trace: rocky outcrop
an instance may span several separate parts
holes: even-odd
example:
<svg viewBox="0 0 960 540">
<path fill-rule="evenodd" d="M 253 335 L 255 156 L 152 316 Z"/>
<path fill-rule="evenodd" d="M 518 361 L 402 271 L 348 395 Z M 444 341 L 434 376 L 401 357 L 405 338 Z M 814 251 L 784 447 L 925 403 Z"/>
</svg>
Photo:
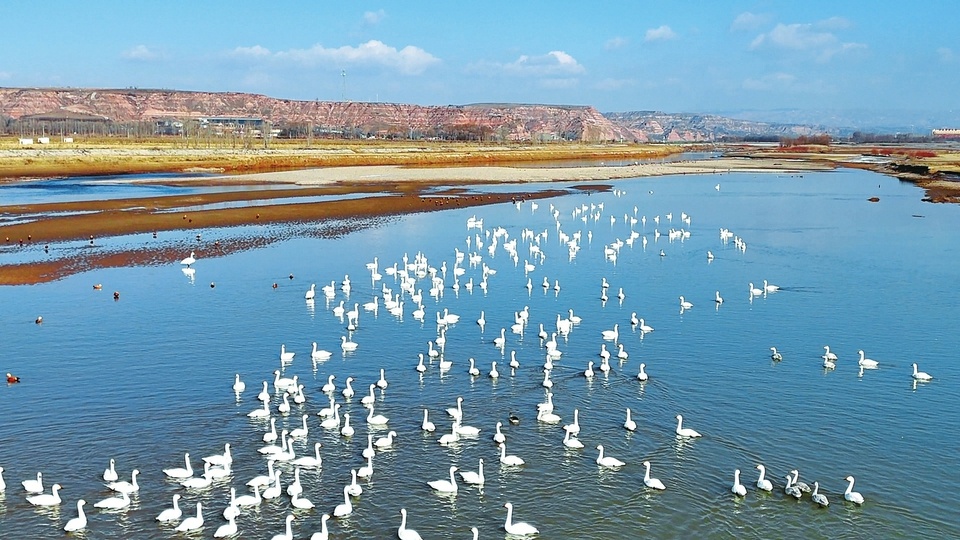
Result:
<svg viewBox="0 0 960 540">
<path fill-rule="evenodd" d="M 605 113 L 605 117 L 629 132 L 629 138 L 633 140 L 656 142 L 705 142 L 743 140 L 776 140 L 780 137 L 793 137 L 826 133 L 832 135 L 835 130 L 814 126 L 757 122 L 704 114 L 668 113 L 656 111 L 635 111 L 619 113 Z"/>
<path fill-rule="evenodd" d="M 183 121 L 205 118 L 249 118 L 269 122 L 273 127 L 312 126 L 315 130 L 379 136 L 408 136 L 414 132 L 421 137 L 456 137 L 470 139 L 522 141 L 572 140 L 590 142 L 634 140 L 631 132 L 607 118 L 593 107 L 515 104 L 477 104 L 458 106 L 425 106 L 392 103 L 307 101 L 281 99 L 255 94 L 224 92 L 198 92 L 167 90 L 47 88 L 0 88 L 0 115 L 15 120 L 103 120 L 117 123 L 150 122 L 169 120 Z"/>
</svg>

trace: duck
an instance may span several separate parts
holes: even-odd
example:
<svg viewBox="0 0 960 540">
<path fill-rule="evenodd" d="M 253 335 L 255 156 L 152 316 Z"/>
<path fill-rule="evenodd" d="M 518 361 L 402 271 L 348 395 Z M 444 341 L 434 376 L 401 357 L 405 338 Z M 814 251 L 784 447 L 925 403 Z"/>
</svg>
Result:
<svg viewBox="0 0 960 540">
<path fill-rule="evenodd" d="M 8 384 L 10 384 L 19 383 L 21 379 L 19 378 L 21 377 L 13 375 L 7 371 L 6 375 L 6 379 Z"/>
<path fill-rule="evenodd" d="M 352 504 L 349 498 L 349 494 L 348 492 L 349 486 L 345 486 L 343 491 L 344 497 L 344 502 L 336 506 L 333 512 L 333 517 L 343 517 L 348 516 L 352 513 L 353 509 Z"/>
<path fill-rule="evenodd" d="M 765 478 L 765 468 L 762 464 L 758 464 L 756 467 L 760 472 L 759 477 L 756 484 L 758 489 L 770 492 L 773 490 L 773 486 L 771 482 Z"/>
<path fill-rule="evenodd" d="M 51 488 L 51 494 L 43 493 L 27 497 L 26 500 L 35 506 L 57 506 L 62 502 L 58 492 L 62 487 L 58 484 L 54 484 Z"/>
<path fill-rule="evenodd" d="M 312 342 L 311 360 L 316 361 L 320 361 L 327 360 L 332 357 L 332 352 L 318 348 L 317 342 Z"/>
<path fill-rule="evenodd" d="M 400 540 L 422 540 L 422 537 L 414 529 L 406 528 L 407 513 L 405 508 L 401 508 L 400 512 L 401 514 L 401 522 L 397 531 L 397 535 Z"/>
<path fill-rule="evenodd" d="M 125 492 L 120 492 L 120 496 L 110 497 L 106 498 L 95 503 L 93 507 L 106 510 L 117 510 L 125 508 L 130 504 L 129 494 Z"/>
<path fill-rule="evenodd" d="M 436 491 L 443 493 L 448 493 L 453 494 L 457 493 L 458 489 L 455 479 L 455 473 L 459 468 L 455 466 L 451 466 L 449 469 L 450 480 L 438 480 L 428 481 L 427 484 Z"/>
<path fill-rule="evenodd" d="M 664 485 L 659 479 L 650 477 L 650 461 L 644 461 L 643 464 L 645 468 L 644 483 L 648 488 L 660 490 L 666 490 Z"/>
<path fill-rule="evenodd" d="M 815 503 L 822 507 L 826 507 L 830 504 L 826 496 L 818 492 L 819 486 L 818 482 L 814 482 L 813 491 L 811 495 L 811 500 Z"/>
<path fill-rule="evenodd" d="M 515 455 L 510 455 L 506 454 L 506 447 L 505 443 L 499 443 L 500 453 L 500 461 L 503 465 L 512 466 L 521 466 L 525 464 L 525 461 L 521 458 Z"/>
<path fill-rule="evenodd" d="M 525 522 L 512 522 L 513 504 L 505 501 L 504 506 L 507 510 L 507 514 L 504 525 L 504 530 L 511 535 L 526 536 L 539 534 L 539 530 L 535 527 Z"/>
<path fill-rule="evenodd" d="M 73 532 L 81 530 L 85 528 L 87 524 L 87 519 L 82 508 L 86 503 L 86 501 L 80 498 L 77 502 L 77 508 L 78 516 L 69 520 L 65 525 L 63 529 L 66 532 Z"/>
<path fill-rule="evenodd" d="M 860 358 L 858 362 L 858 365 L 864 368 L 871 369 L 878 367 L 879 363 L 878 361 L 866 358 L 863 350 L 862 349 L 858 351 Z"/>
<path fill-rule="evenodd" d="M 918 371 L 918 365 L 915 363 L 913 363 L 913 372 L 912 376 L 914 380 L 919 381 L 929 381 L 934 378 L 926 372 Z"/>
<path fill-rule="evenodd" d="M 746 496 L 746 489 L 744 485 L 740 481 L 740 469 L 735 469 L 734 479 L 734 483 L 731 488 L 731 492 L 736 495 L 742 497 Z"/>
<path fill-rule="evenodd" d="M 185 467 L 181 468 L 173 468 L 163 469 L 164 474 L 168 477 L 174 479 L 185 479 L 193 476 L 194 472 L 190 463 L 190 453 L 184 453 Z"/>
<path fill-rule="evenodd" d="M 780 361 L 782 360 L 782 356 L 780 352 L 779 353 L 776 347 L 770 347 L 771 353 L 771 360 L 776 361 Z"/>
<path fill-rule="evenodd" d="M 639 371 L 637 377 L 638 381 L 644 382 L 648 380 L 648 375 L 645 371 L 645 363 L 641 363 L 639 367 Z"/>
<path fill-rule="evenodd" d="M 855 480 L 853 476 L 848 476 L 844 479 L 849 483 L 844 493 L 844 500 L 860 505 L 864 504 L 864 497 L 858 492 L 853 491 L 854 484 Z"/>
<path fill-rule="evenodd" d="M 630 431 L 634 431 L 637 429 L 637 425 L 635 421 L 631 417 L 631 409 L 626 407 L 626 419 L 623 425 L 626 430 Z"/>
<path fill-rule="evenodd" d="M 156 517 L 156 521 L 163 522 L 178 520 L 182 515 L 182 511 L 178 504 L 181 496 L 178 492 L 172 495 L 172 507 L 164 510 Z"/>
<path fill-rule="evenodd" d="M 21 482 L 24 489 L 27 493 L 42 493 L 44 490 L 42 480 L 42 473 L 38 472 L 35 480 L 33 479 L 25 480 Z"/>
<path fill-rule="evenodd" d="M 124 481 L 119 481 L 108 483 L 107 487 L 113 491 L 130 494 L 139 491 L 140 486 L 137 481 L 137 477 L 140 471 L 137 469 L 133 469 L 130 482 Z"/>
<path fill-rule="evenodd" d="M 469 471 L 460 471 L 459 473 L 463 481 L 467 484 L 476 485 L 482 487 L 484 483 L 483 465 L 484 461 L 480 457 L 477 472 Z"/>
<path fill-rule="evenodd" d="M 700 433 L 690 428 L 683 428 L 682 425 L 683 416 L 678 414 L 676 418 L 678 422 L 677 426 L 676 431 L 677 436 L 683 437 L 694 438 L 701 437 Z"/>
<path fill-rule="evenodd" d="M 603 445 L 598 445 L 596 449 L 600 452 L 596 459 L 596 463 L 602 467 L 613 468 L 618 468 L 623 466 L 626 464 L 624 462 L 618 459 L 608 456 L 604 456 L 604 449 Z"/>
<path fill-rule="evenodd" d="M 117 481 L 119 477 L 115 469 L 115 461 L 112 457 L 109 461 L 109 466 L 103 473 L 102 477 L 105 482 L 110 482 Z"/>
<path fill-rule="evenodd" d="M 202 528 L 204 523 L 204 519 L 202 513 L 202 503 L 197 501 L 196 508 L 196 516 L 189 517 L 185 519 L 174 529 L 179 532 L 183 532 L 196 530 Z"/>
</svg>

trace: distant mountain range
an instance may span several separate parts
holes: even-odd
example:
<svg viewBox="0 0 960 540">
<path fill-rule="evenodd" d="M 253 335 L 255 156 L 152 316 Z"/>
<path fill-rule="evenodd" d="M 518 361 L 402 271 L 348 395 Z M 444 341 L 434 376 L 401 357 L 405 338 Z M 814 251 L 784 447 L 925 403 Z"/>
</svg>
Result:
<svg viewBox="0 0 960 540">
<path fill-rule="evenodd" d="M 222 126 L 239 119 L 301 135 L 311 128 L 316 134 L 360 137 L 435 138 L 468 140 L 545 142 L 555 140 L 647 142 L 720 142 L 734 140 L 776 140 L 781 137 L 824 134 L 843 138 L 858 129 L 887 133 L 897 132 L 882 127 L 887 118 L 877 117 L 872 126 L 854 123 L 852 117 L 821 115 L 791 111 L 760 112 L 743 110 L 726 115 L 645 111 L 601 113 L 593 107 L 532 104 L 486 103 L 463 105 L 429 106 L 375 102 L 343 102 L 290 100 L 249 93 L 135 89 L 0 88 L 0 130 L 30 134 L 30 130 L 50 132 L 127 133 L 130 125 L 136 125 L 138 135 L 161 124 L 195 132 L 212 121 Z M 952 127 L 945 125 L 930 125 L 927 118 L 912 133 L 929 134 L 932 127 Z"/>
</svg>

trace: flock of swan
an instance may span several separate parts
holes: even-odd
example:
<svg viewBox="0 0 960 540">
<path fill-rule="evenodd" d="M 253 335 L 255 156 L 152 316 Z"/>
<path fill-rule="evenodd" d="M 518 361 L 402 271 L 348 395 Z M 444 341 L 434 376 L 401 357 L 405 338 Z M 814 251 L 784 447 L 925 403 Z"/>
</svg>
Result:
<svg viewBox="0 0 960 540">
<path fill-rule="evenodd" d="M 183 487 L 155 520 L 176 532 L 202 531 L 214 517 L 218 524 L 214 538 L 240 535 L 246 513 L 264 507 L 265 501 L 285 501 L 290 507 L 283 528 L 272 540 L 292 540 L 299 510 L 320 513 L 320 530 L 309 537 L 313 540 L 329 539 L 328 521 L 349 518 L 361 502 L 356 499 L 366 490 L 375 489 L 369 480 L 379 473 L 376 464 L 379 453 L 404 446 L 413 433 L 392 427 L 399 422 L 383 414 L 389 382 L 386 368 L 379 368 L 379 379 L 361 381 L 351 375 L 328 373 L 318 396 L 297 375 L 286 377 L 284 372 L 294 364 L 297 353 L 280 344 L 279 365 L 254 397 L 261 404 L 247 413 L 257 438 L 233 443 L 257 447 L 265 472 L 249 480 L 234 477 L 231 442 L 223 443 L 223 452 L 202 457 L 202 469 L 195 469 L 189 452 L 184 454 L 182 464 L 161 469 L 167 480 Z M 476 364 L 480 351 L 448 351 L 446 333 L 465 332 L 460 316 L 445 307 L 428 320 L 426 302 L 440 303 L 446 291 L 486 289 L 497 271 L 486 263 L 483 254 L 504 253 L 518 266 L 523 248 L 527 251 L 522 267 L 525 275 L 536 271 L 548 252 L 548 233 L 525 229 L 515 238 L 503 227 L 485 229 L 481 218 L 467 221 L 468 231 L 479 230 L 467 238 L 465 252 L 456 247 L 452 265 L 433 266 L 422 253 L 382 269 L 377 258 L 366 265 L 374 284 L 383 283 L 368 303 L 350 302 L 350 293 L 356 287 L 347 274 L 337 287 L 336 279 L 319 289 L 312 283 L 303 298 L 308 304 L 324 298 L 346 331 L 339 338 L 340 353 L 346 360 L 363 351 L 362 343 L 353 342 L 353 332 L 361 326 L 361 318 L 379 317 L 381 310 L 400 320 L 409 312 L 418 322 L 436 323 L 437 334 L 408 366 L 423 380 L 435 372 L 442 376 L 458 369 L 469 381 L 496 380 L 535 370 L 545 398 L 528 417 L 549 429 L 556 425 L 558 448 L 591 455 L 598 468 L 616 472 L 634 466 L 643 467 L 643 487 L 653 493 L 669 488 L 653 474 L 655 456 L 638 459 L 612 456 L 601 440 L 589 442 L 596 452 L 584 452 L 579 408 L 574 408 L 568 424 L 553 405 L 556 373 L 563 357 L 562 344 L 580 329 L 581 319 L 571 309 L 558 313 L 534 313 L 526 306 L 513 312 L 513 325 L 498 328 L 489 339 L 483 337 L 488 320 L 483 310 L 476 320 L 484 347 L 494 347 L 501 356 L 486 369 Z M 461 395 L 454 403 L 423 408 L 418 436 L 436 437 L 438 452 L 466 443 L 484 449 L 487 461 L 507 470 L 522 471 L 527 461 L 508 451 L 509 434 L 503 431 L 504 422 L 520 422 L 514 414 L 499 420 L 488 419 L 479 427 L 465 424 L 471 412 Z M 317 509 L 300 480 L 301 471 L 321 469 L 323 460 L 318 434 L 355 441 L 356 462 L 337 466 L 349 468 L 350 480 L 329 489 L 343 493 L 342 502 L 330 509 Z M 652 334 L 654 329 L 634 311 L 628 320 L 613 324 L 596 336 L 599 361 L 588 360 L 581 375 L 588 380 L 624 371 L 631 358 L 622 338 Z M 109 495 L 91 505 L 100 512 L 124 512 L 139 493 L 138 469 L 133 469 L 128 480 L 120 478 L 113 458 L 101 476 Z M 482 489 L 485 483 L 483 456 L 472 471 L 452 463 L 441 477 L 424 481 L 423 491 L 454 498 L 465 488 Z M 36 506 L 60 506 L 62 486 L 54 483 L 47 494 L 41 471 L 21 483 L 28 502 Z M 784 495 L 825 507 L 830 504 L 817 481 L 810 488 L 793 469 L 785 477 Z M 514 519 L 514 504 L 503 500 L 502 531 L 517 536 L 539 535 L 539 527 Z M 550 210 L 556 220 L 558 243 L 572 261 L 581 247 L 584 235 L 563 231 L 559 211 L 551 203 Z M 229 496 L 216 508 L 205 507 L 198 501 L 186 512 L 180 501 L 219 486 L 229 486 Z M 540 360 L 519 358 L 510 347 L 538 324 Z M 631 227 L 630 237 L 605 246 L 604 258 L 615 261 L 622 247 L 642 237 L 631 228 L 638 222 L 646 225 L 646 217 L 637 218 L 635 214 L 621 219 Z M 422 538 L 407 522 L 424 518 L 404 507 L 397 508 L 397 537 L 410 540 Z M 683 414 L 676 414 L 674 436 L 687 442 L 709 437 L 685 425 Z M 88 527 L 84 498 L 76 499 L 77 514 L 62 527 L 70 533 Z M 577 206 L 571 217 L 586 223 L 598 220 L 604 203 Z M 309 356 L 314 372 L 336 355 L 313 342 Z M 864 505 L 864 497 L 854 490 L 854 476 L 847 476 L 843 499 L 855 505 Z M 749 300 L 782 290 L 764 279 L 761 287 L 748 284 Z M 757 464 L 756 491 L 774 492 L 763 464 Z M 237 373 L 231 386 L 237 401 L 250 399 L 246 384 Z M 737 497 L 748 496 L 739 468 L 734 470 L 731 491 Z M 641 386 L 651 379 L 644 361 L 630 377 Z M 543 277 L 542 288 L 561 295 L 560 280 Z M 877 368 L 880 364 L 859 351 L 859 370 Z M 622 427 L 629 434 L 639 426 L 627 407 Z M 836 368 L 837 355 L 825 345 L 824 368 Z M 734 238 L 737 249 L 746 252 L 746 242 L 721 228 L 722 241 Z M 913 364 L 913 380 L 924 382 L 933 378 Z M 695 308 L 693 302 L 678 294 L 681 313 Z M 689 230 L 669 230 L 670 240 L 689 238 Z M 610 283 L 603 277 L 600 298 L 605 303 Z M 197 261 L 193 252 L 180 263 L 188 268 Z M 611 296 L 623 302 L 627 294 L 620 286 Z M 771 346 L 773 361 L 784 360 L 780 351 Z M 718 309 L 725 302 L 717 290 L 714 302 Z M 479 273 L 461 284 L 469 268 Z M 689 226 L 692 218 L 682 212 L 680 221 Z M 476 540 L 481 528 L 473 526 L 468 529 Z M 444 430 L 429 418 L 443 417 Z M 0 466 L 0 493 L 6 489 Z M 391 277 L 399 292 L 386 285 Z M 504 320 L 504 316 L 491 314 L 491 320 Z M 336 380 L 343 375 L 344 385 L 338 388 Z M 416 471 L 426 477 L 431 471 Z"/>
</svg>

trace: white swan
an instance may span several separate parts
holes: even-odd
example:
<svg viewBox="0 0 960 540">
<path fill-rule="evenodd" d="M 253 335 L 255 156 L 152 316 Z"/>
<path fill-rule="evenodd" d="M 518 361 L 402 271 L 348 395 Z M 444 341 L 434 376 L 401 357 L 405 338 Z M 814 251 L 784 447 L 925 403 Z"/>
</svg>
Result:
<svg viewBox="0 0 960 540">
<path fill-rule="evenodd" d="M 460 471 L 460 475 L 463 481 L 467 484 L 483 486 L 485 480 L 483 472 L 483 465 L 484 461 L 480 457 L 477 472 L 469 471 Z"/>
<path fill-rule="evenodd" d="M 267 462 L 268 474 L 266 475 L 259 475 L 248 481 L 246 485 L 250 487 L 260 487 L 268 485 L 272 483 L 275 473 L 272 460 Z"/>
<path fill-rule="evenodd" d="M 304 497 L 302 497 L 302 493 L 297 493 L 292 496 L 290 501 L 292 506 L 298 509 L 311 509 L 315 507 L 314 503 L 308 499 Z"/>
<path fill-rule="evenodd" d="M 366 459 L 366 464 L 357 469 L 357 476 L 361 478 L 370 478 L 373 473 L 373 468 L 372 457 L 368 456 Z"/>
<path fill-rule="evenodd" d="M 496 368 L 497 362 L 493 360 L 492 364 L 491 369 L 488 374 L 490 378 L 496 379 L 499 378 L 499 372 Z"/>
<path fill-rule="evenodd" d="M 563 426 L 564 430 L 572 433 L 572 435 L 578 435 L 580 431 L 579 418 L 579 409 L 575 407 L 574 414 L 574 419 L 572 423 Z"/>
<path fill-rule="evenodd" d="M 859 350 L 860 360 L 859 358 L 858 364 L 859 366 L 870 369 L 878 367 L 879 363 L 878 361 L 866 358 L 863 350 Z"/>
<path fill-rule="evenodd" d="M 405 509 L 401 508 L 400 512 L 402 517 L 400 526 L 397 531 L 397 535 L 400 540 L 422 540 L 422 537 L 414 529 L 406 528 L 407 513 Z"/>
<path fill-rule="evenodd" d="M 380 368 L 380 379 L 376 382 L 376 386 L 382 390 L 387 388 L 388 384 L 387 380 L 385 378 L 385 372 L 384 368 Z"/>
<path fill-rule="evenodd" d="M 690 302 L 685 300 L 683 295 L 679 296 L 679 304 L 682 310 L 683 309 L 689 309 L 693 307 L 693 304 Z"/>
<path fill-rule="evenodd" d="M 758 464 L 756 467 L 760 472 L 758 479 L 756 484 L 759 489 L 770 492 L 772 491 L 773 487 L 772 483 L 769 480 L 765 479 L 765 468 L 762 464 Z"/>
<path fill-rule="evenodd" d="M 506 454 L 506 448 L 505 443 L 499 443 L 500 451 L 500 461 L 503 465 L 512 466 L 520 466 L 525 464 L 525 461 L 521 458 L 515 455 L 510 455 Z"/>
<path fill-rule="evenodd" d="M 629 356 L 629 354 L 625 351 L 623 343 L 619 343 L 618 346 L 618 351 L 617 356 L 621 363 L 627 360 Z"/>
<path fill-rule="evenodd" d="M 596 463 L 602 467 L 613 468 L 618 468 L 623 466 L 626 464 L 624 462 L 618 459 L 608 456 L 604 456 L 604 449 L 603 445 L 598 445 L 596 449 L 600 452 L 596 459 Z"/>
<path fill-rule="evenodd" d="M 677 426 L 676 431 L 677 436 L 683 437 L 687 437 L 692 438 L 701 437 L 701 434 L 694 430 L 690 428 L 682 428 L 682 415 L 677 415 L 676 418 L 678 422 Z"/>
<path fill-rule="evenodd" d="M 325 419 L 321 422 L 321 426 L 325 429 L 336 429 L 340 427 L 340 421 L 339 410 L 341 405 L 337 402 L 334 406 L 334 411 L 333 416 Z"/>
<path fill-rule="evenodd" d="M 396 431 L 391 430 L 385 437 L 380 437 L 374 442 L 374 446 L 379 449 L 386 449 L 392 447 L 394 439 L 397 435 Z"/>
<path fill-rule="evenodd" d="M 232 456 L 230 450 L 230 443 L 224 443 L 224 452 L 221 454 L 215 454 L 210 456 L 202 457 L 203 461 L 212 465 L 219 465 L 219 466 L 232 464 Z"/>
<path fill-rule="evenodd" d="M 190 453 L 188 452 L 183 455 L 183 460 L 187 467 L 178 467 L 170 469 L 163 469 L 163 473 L 167 475 L 167 477 L 179 480 L 193 476 L 193 467 L 190 466 Z"/>
<path fill-rule="evenodd" d="M 282 494 L 282 489 L 280 481 L 280 477 L 283 471 L 276 471 L 273 478 L 273 484 L 265 488 L 261 494 L 261 498 L 265 500 L 269 500 L 277 498 Z"/>
<path fill-rule="evenodd" d="M 156 521 L 163 522 L 178 520 L 182 515 L 182 511 L 178 503 L 181 496 L 179 493 L 175 493 L 172 498 L 172 507 L 164 510 L 156 517 Z"/>
<path fill-rule="evenodd" d="M 635 421 L 631 417 L 631 409 L 626 407 L 626 419 L 624 423 L 624 428 L 630 431 L 634 431 L 637 429 L 637 425 Z"/>
<path fill-rule="evenodd" d="M 428 481 L 427 484 L 436 491 L 443 493 L 450 493 L 454 494 L 457 493 L 458 489 L 455 479 L 455 473 L 459 468 L 455 466 L 450 466 L 449 472 L 450 480 L 438 480 Z"/>
<path fill-rule="evenodd" d="M 594 368 L 593 370 L 594 362 L 592 361 L 588 361 L 588 365 L 586 370 L 583 373 L 584 377 L 588 379 L 592 379 L 595 375 Z"/>
<path fill-rule="evenodd" d="M 845 478 L 849 483 L 844 493 L 844 499 L 850 502 L 852 502 L 858 505 L 862 505 L 864 503 L 864 499 L 862 495 L 858 492 L 852 491 L 854 486 L 854 481 L 855 481 L 853 476 L 848 476 Z"/>
<path fill-rule="evenodd" d="M 759 296 L 763 294 L 763 290 L 755 287 L 753 283 L 751 282 L 750 281 L 748 288 L 749 292 L 751 296 Z"/>
<path fill-rule="evenodd" d="M 214 534 L 214 538 L 221 538 L 235 535 L 238 531 L 237 525 L 235 521 L 235 516 L 231 513 L 228 518 L 228 523 L 222 525 L 216 530 Z"/>
<path fill-rule="evenodd" d="M 213 478 L 210 472 L 211 463 L 204 463 L 204 472 L 202 476 L 188 478 L 180 482 L 181 485 L 189 489 L 204 489 L 210 486 L 212 483 Z"/>
<path fill-rule="evenodd" d="M 647 381 L 648 379 L 648 375 L 645 371 L 645 363 L 641 363 L 639 367 L 639 371 L 637 377 L 638 381 Z"/>
<path fill-rule="evenodd" d="M 340 504 L 336 506 L 333 512 L 333 517 L 343 517 L 347 516 L 351 514 L 353 510 L 352 504 L 349 498 L 348 487 L 350 486 L 345 486 L 343 491 L 344 497 L 344 503 Z"/>
<path fill-rule="evenodd" d="M 81 499 L 77 501 L 77 506 L 78 516 L 69 520 L 65 525 L 63 530 L 67 532 L 74 532 L 85 528 L 87 524 L 87 519 L 82 508 L 85 504 L 85 500 Z"/>
<path fill-rule="evenodd" d="M 42 482 L 42 473 L 38 472 L 35 480 L 31 479 L 22 481 L 21 483 L 24 489 L 28 493 L 42 493 L 44 490 Z"/>
<path fill-rule="evenodd" d="M 825 352 L 822 357 L 825 361 L 829 361 L 834 362 L 838 360 L 837 354 L 831 352 L 829 346 L 824 346 Z"/>
<path fill-rule="evenodd" d="M 307 423 L 308 414 L 302 414 L 302 423 L 301 427 L 293 429 L 289 433 L 290 436 L 294 438 L 302 438 L 308 436 L 309 429 Z"/>
<path fill-rule="evenodd" d="M 347 336 L 341 336 L 341 349 L 345 352 L 351 352 L 356 351 L 358 347 L 357 343 L 352 341 L 348 341 Z"/>
<path fill-rule="evenodd" d="M 764 292 L 770 293 L 771 292 L 776 292 L 780 290 L 779 286 L 773 284 L 769 284 L 767 280 L 763 280 L 763 288 Z"/>
<path fill-rule="evenodd" d="M 799 471 L 795 469 L 791 471 L 792 477 L 792 484 L 796 487 L 802 492 L 810 492 L 811 490 L 810 486 L 804 482 L 799 481 Z"/>
<path fill-rule="evenodd" d="M 926 372 L 918 371 L 918 366 L 915 362 L 913 365 L 913 372 L 912 376 L 914 380 L 921 381 L 928 381 L 934 378 Z"/>
<path fill-rule="evenodd" d="M 582 320 L 583 319 L 579 316 L 575 315 L 573 310 L 571 307 L 568 311 L 568 317 L 567 319 L 573 324 L 579 324 Z"/>
<path fill-rule="evenodd" d="M 463 425 L 458 421 L 454 421 L 454 430 L 457 435 L 461 437 L 478 437 L 481 429 L 473 426 Z"/>
<path fill-rule="evenodd" d="M 251 506 L 258 506 L 263 500 L 260 493 L 260 485 L 254 485 L 254 495 L 243 495 L 234 499 L 234 505 L 238 507 Z"/>
<path fill-rule="evenodd" d="M 345 387 L 341 393 L 343 397 L 349 400 L 355 395 L 355 391 L 352 387 L 351 383 L 353 382 L 354 378 L 348 376 L 345 382 Z"/>
<path fill-rule="evenodd" d="M 477 323 L 480 327 L 482 333 L 484 329 L 486 322 L 484 311 L 482 310 L 478 319 L 477 318 Z"/>
<path fill-rule="evenodd" d="M 426 371 L 426 367 L 424 363 L 424 357 L 423 353 L 419 353 L 419 362 L 417 366 L 415 368 L 419 373 L 423 373 Z"/>
<path fill-rule="evenodd" d="M 500 336 L 494 339 L 493 342 L 495 346 L 501 349 L 505 347 L 505 328 L 501 328 Z"/>
<path fill-rule="evenodd" d="M 505 435 L 501 432 L 502 422 L 497 421 L 495 428 L 495 432 L 493 436 L 494 442 L 498 443 L 505 443 Z"/>
<path fill-rule="evenodd" d="M 650 461 L 644 461 L 643 464 L 645 468 L 644 484 L 651 489 L 666 490 L 664 485 L 659 479 L 650 477 Z"/>
<path fill-rule="evenodd" d="M 562 441 L 563 445 L 568 448 L 577 449 L 583 449 L 584 447 L 583 443 L 578 439 L 572 435 L 570 431 L 565 431 L 564 439 Z"/>
<path fill-rule="evenodd" d="M 130 494 L 139 491 L 140 486 L 137 481 L 137 477 L 140 471 L 137 469 L 132 470 L 131 482 L 123 481 L 119 481 L 108 483 L 107 487 L 113 491 Z"/>
<path fill-rule="evenodd" d="M 343 416 L 344 421 L 344 425 L 340 430 L 341 435 L 345 437 L 352 437 L 355 432 L 355 429 L 349 425 L 349 413 L 345 413 Z"/>
<path fill-rule="evenodd" d="M 653 327 L 646 324 L 644 318 L 640 318 L 638 328 L 641 332 L 645 334 L 654 331 Z"/>
<path fill-rule="evenodd" d="M 359 497 L 363 491 L 362 487 L 358 484 L 357 479 L 357 469 L 351 469 L 351 483 L 345 486 L 348 494 L 353 497 Z"/>
<path fill-rule="evenodd" d="M 512 519 L 513 505 L 509 502 L 505 502 L 504 506 L 507 510 L 507 514 L 504 525 L 504 529 L 508 534 L 515 535 L 532 535 L 539 534 L 539 530 L 535 527 L 525 522 L 513 522 Z"/>
<path fill-rule="evenodd" d="M 115 469 L 115 461 L 112 457 L 109 461 L 109 466 L 103 473 L 102 477 L 105 482 L 110 482 L 117 481 L 119 477 Z"/>
<path fill-rule="evenodd" d="M 109 497 L 99 501 L 94 504 L 95 509 L 96 508 L 107 510 L 116 510 L 126 508 L 130 503 L 129 493 L 121 492 L 119 497 Z"/>
<path fill-rule="evenodd" d="M 196 262 L 195 253 L 196 252 L 191 251 L 188 257 L 185 258 L 180 261 L 180 265 L 190 266 Z"/>
<path fill-rule="evenodd" d="M 602 330 L 602 336 L 604 340 L 616 341 L 619 337 L 618 324 L 615 324 L 612 330 Z"/>
<path fill-rule="evenodd" d="M 782 359 L 782 355 L 778 351 L 776 347 L 770 347 L 771 353 L 771 360 L 776 361 L 781 361 Z"/>
<path fill-rule="evenodd" d="M 27 497 L 26 500 L 35 506 L 55 506 L 61 504 L 61 499 L 58 492 L 62 487 L 58 484 L 54 484 L 51 488 L 51 493 L 48 494 L 44 493 Z"/>
<path fill-rule="evenodd" d="M 720 295 L 719 290 L 715 291 L 715 302 L 718 306 L 722 305 L 723 301 L 724 301 L 722 297 Z"/>
<path fill-rule="evenodd" d="M 826 496 L 818 492 L 819 486 L 818 482 L 814 482 L 813 491 L 811 495 L 811 500 L 820 506 L 825 507 L 829 505 L 829 502 Z"/>
<path fill-rule="evenodd" d="M 202 528 L 204 523 L 204 519 L 202 513 L 202 503 L 197 501 L 197 509 L 196 516 L 189 517 L 185 519 L 177 526 L 175 530 L 181 532 L 196 530 Z"/>
<path fill-rule="evenodd" d="M 556 424 L 561 421 L 561 417 L 551 412 L 544 410 L 539 410 L 536 419 L 540 422 L 551 424 Z"/>
<path fill-rule="evenodd" d="M 424 409 L 424 415 L 423 420 L 420 428 L 424 431 L 431 432 L 435 431 L 436 427 L 434 423 L 428 419 L 428 409 Z"/>
<path fill-rule="evenodd" d="M 257 395 L 257 399 L 263 402 L 267 402 L 271 400 L 271 396 L 268 390 L 268 385 L 267 381 L 263 381 L 263 387 L 260 393 Z"/>
<path fill-rule="evenodd" d="M 285 363 L 290 362 L 294 359 L 295 352 L 289 352 L 285 350 L 285 344 L 281 344 L 281 349 L 279 359 L 280 357 L 281 362 Z"/>
<path fill-rule="evenodd" d="M 327 522 L 331 516 L 328 514 L 323 514 L 321 521 L 321 531 L 313 534 L 310 538 L 310 540 L 329 540 L 329 532 L 327 526 Z"/>
<path fill-rule="evenodd" d="M 318 348 L 317 342 L 312 342 L 311 360 L 318 361 L 327 360 L 332 357 L 332 352 Z"/>
<path fill-rule="evenodd" d="M 389 419 L 383 415 L 379 414 L 374 414 L 374 406 L 369 406 L 368 414 L 366 420 L 368 425 L 375 426 L 384 426 L 388 424 Z"/>
<path fill-rule="evenodd" d="M 320 454 L 321 442 L 316 442 L 314 446 L 315 450 L 315 454 L 312 456 L 304 456 L 294 459 L 291 463 L 296 466 L 306 468 L 317 468 L 322 466 L 322 460 Z"/>
<path fill-rule="evenodd" d="M 740 469 L 735 469 L 734 479 L 734 483 L 731 488 L 731 492 L 736 495 L 742 497 L 746 496 L 746 489 L 744 485 L 740 481 Z"/>
<path fill-rule="evenodd" d="M 786 484 L 784 488 L 785 495 L 789 495 L 799 500 L 802 496 L 802 491 L 797 487 L 792 485 L 792 475 L 788 473 L 785 477 L 786 480 Z"/>
</svg>

